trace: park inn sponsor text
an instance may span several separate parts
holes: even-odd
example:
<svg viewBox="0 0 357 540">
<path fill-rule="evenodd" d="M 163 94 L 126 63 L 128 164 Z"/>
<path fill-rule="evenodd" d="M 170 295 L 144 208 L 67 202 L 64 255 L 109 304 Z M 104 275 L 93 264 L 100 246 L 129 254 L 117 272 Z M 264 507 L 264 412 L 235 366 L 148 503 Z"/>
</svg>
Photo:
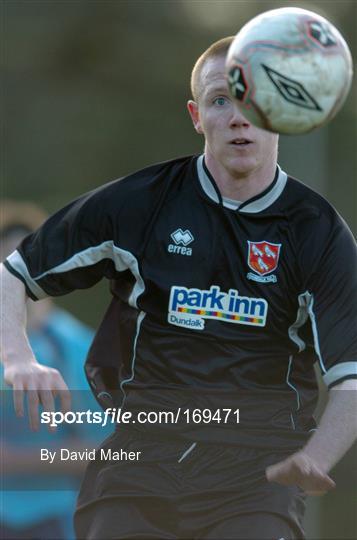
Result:
<svg viewBox="0 0 357 540">
<path fill-rule="evenodd" d="M 221 291 L 219 286 L 212 285 L 209 290 L 204 290 L 179 286 L 173 286 L 171 289 L 168 310 L 168 322 L 173 325 L 185 327 L 194 330 L 203 330 L 205 326 L 205 318 L 222 322 L 264 327 L 266 323 L 268 308 L 268 302 L 263 298 L 256 298 L 239 295 L 237 290 L 231 289 L 227 292 Z"/>
</svg>

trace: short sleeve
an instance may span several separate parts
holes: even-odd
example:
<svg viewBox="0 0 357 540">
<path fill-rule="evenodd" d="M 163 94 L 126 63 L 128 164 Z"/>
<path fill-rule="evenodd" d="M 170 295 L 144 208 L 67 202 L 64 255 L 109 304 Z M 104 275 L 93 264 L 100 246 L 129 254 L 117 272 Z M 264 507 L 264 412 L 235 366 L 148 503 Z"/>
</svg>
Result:
<svg viewBox="0 0 357 540">
<path fill-rule="evenodd" d="M 112 184 L 108 184 L 74 201 L 53 215 L 34 233 L 26 237 L 19 246 L 17 250 L 10 255 L 4 263 L 8 270 L 24 282 L 29 297 L 35 300 L 50 296 L 57 296 L 66 294 L 74 290 L 91 287 L 104 277 L 114 279 L 116 272 L 128 269 L 128 256 L 116 243 L 116 223 L 113 217 L 113 202 L 108 202 L 113 192 Z"/>
<path fill-rule="evenodd" d="M 356 244 L 352 235 L 346 224 L 335 212 L 332 217 L 322 216 L 314 234 L 314 239 L 306 243 L 305 250 L 308 255 L 305 260 L 306 287 L 308 301 L 307 305 L 311 324 L 315 351 L 317 355 L 325 384 L 330 388 L 346 379 L 357 378 L 357 255 Z"/>
</svg>

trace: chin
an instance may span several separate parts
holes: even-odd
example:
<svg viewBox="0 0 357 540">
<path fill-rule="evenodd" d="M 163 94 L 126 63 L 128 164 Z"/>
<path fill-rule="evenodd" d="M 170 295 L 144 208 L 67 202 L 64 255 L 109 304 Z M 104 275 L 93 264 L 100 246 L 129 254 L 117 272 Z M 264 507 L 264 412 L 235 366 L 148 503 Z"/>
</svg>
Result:
<svg viewBox="0 0 357 540">
<path fill-rule="evenodd" d="M 229 160 L 225 165 L 226 169 L 229 171 L 232 176 L 246 176 L 255 170 L 256 164 L 251 161 L 253 160 L 239 159 L 235 159 L 233 160 Z"/>
</svg>

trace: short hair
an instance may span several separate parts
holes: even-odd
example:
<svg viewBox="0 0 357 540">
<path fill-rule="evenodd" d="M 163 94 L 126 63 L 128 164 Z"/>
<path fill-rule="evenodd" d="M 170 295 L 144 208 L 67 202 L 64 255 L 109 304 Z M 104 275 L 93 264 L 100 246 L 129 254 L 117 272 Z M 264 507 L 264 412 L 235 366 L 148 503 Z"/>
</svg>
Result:
<svg viewBox="0 0 357 540">
<path fill-rule="evenodd" d="M 232 42 L 236 36 L 229 36 L 219 40 L 215 42 L 199 57 L 194 66 L 191 75 L 191 92 L 193 98 L 196 102 L 200 94 L 200 81 L 202 70 L 207 61 L 212 58 L 217 58 L 226 55 Z"/>
</svg>

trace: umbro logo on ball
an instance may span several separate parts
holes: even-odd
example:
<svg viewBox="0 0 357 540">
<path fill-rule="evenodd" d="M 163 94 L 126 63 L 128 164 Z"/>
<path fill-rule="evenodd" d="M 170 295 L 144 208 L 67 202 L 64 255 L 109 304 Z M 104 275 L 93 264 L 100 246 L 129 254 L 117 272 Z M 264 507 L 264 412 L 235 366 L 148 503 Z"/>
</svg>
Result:
<svg viewBox="0 0 357 540">
<path fill-rule="evenodd" d="M 312 110 L 323 111 L 316 101 L 307 91 L 301 83 L 285 76 L 264 64 L 261 64 L 271 81 L 285 100 L 294 104 L 300 107 Z"/>
</svg>

